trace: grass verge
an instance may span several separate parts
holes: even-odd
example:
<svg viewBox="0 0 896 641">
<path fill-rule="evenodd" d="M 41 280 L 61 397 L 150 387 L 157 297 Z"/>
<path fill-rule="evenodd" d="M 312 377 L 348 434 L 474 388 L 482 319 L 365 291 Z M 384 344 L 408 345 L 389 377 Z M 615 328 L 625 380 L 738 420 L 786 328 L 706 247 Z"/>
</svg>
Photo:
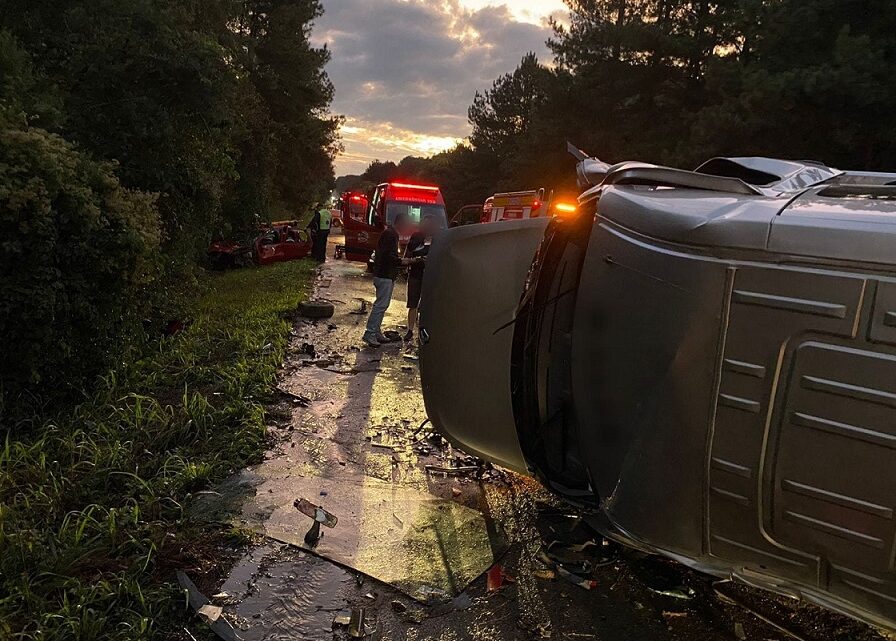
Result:
<svg viewBox="0 0 896 641">
<path fill-rule="evenodd" d="M 264 401 L 269 396 L 287 344 L 290 326 L 287 318 L 309 291 L 315 266 L 304 261 L 209 276 L 202 296 L 185 315 L 193 320 L 186 331 L 158 343 L 153 351 L 102 381 L 87 402 L 65 416 L 35 425 L 7 428 L 0 450 L 0 639 L 78 640 L 161 639 L 182 616 L 184 604 L 173 584 L 173 568 L 189 549 L 209 534 L 188 519 L 182 506 L 191 493 L 260 458 L 264 448 Z"/>
</svg>

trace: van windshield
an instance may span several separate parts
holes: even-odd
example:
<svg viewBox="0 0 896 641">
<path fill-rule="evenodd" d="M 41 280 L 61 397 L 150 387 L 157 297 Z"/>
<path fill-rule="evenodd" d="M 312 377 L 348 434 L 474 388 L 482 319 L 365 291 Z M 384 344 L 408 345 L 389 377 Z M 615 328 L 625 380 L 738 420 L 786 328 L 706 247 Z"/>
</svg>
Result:
<svg viewBox="0 0 896 641">
<path fill-rule="evenodd" d="M 444 205 L 428 203 L 387 202 L 386 211 L 387 224 L 392 225 L 396 216 L 400 213 L 405 213 L 414 224 L 418 224 L 425 216 L 434 216 L 442 228 L 447 228 L 447 220 L 446 211 Z"/>
</svg>

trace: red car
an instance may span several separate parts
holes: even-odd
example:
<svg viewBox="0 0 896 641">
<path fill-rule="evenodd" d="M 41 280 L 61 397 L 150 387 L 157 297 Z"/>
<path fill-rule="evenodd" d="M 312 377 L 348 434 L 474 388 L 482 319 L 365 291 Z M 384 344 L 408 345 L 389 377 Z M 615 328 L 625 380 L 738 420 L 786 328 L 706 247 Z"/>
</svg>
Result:
<svg viewBox="0 0 896 641">
<path fill-rule="evenodd" d="M 301 259 L 311 255 L 312 243 L 310 235 L 306 230 L 298 229 L 291 223 L 272 223 L 271 228 L 267 230 L 254 241 L 254 258 L 257 265 L 264 265 Z"/>
<path fill-rule="evenodd" d="M 298 228 L 296 221 L 265 224 L 261 226 L 261 233 L 251 244 L 222 240 L 214 242 L 209 246 L 208 255 L 213 268 L 224 269 L 248 266 L 252 264 L 265 265 L 305 258 L 310 255 L 312 244 L 309 232 Z"/>
</svg>

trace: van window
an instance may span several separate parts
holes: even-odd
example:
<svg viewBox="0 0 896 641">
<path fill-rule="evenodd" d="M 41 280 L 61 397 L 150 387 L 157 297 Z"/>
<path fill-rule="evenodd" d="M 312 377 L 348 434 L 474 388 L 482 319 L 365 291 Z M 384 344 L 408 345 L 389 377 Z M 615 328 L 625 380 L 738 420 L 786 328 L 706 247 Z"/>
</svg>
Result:
<svg viewBox="0 0 896 641">
<path fill-rule="evenodd" d="M 413 223 L 418 224 L 425 216 L 434 216 L 440 223 L 443 228 L 447 228 L 447 219 L 445 207 L 440 204 L 435 204 L 396 202 L 388 202 L 386 213 L 387 223 L 391 225 L 399 213 L 403 213 L 407 215 Z"/>
</svg>

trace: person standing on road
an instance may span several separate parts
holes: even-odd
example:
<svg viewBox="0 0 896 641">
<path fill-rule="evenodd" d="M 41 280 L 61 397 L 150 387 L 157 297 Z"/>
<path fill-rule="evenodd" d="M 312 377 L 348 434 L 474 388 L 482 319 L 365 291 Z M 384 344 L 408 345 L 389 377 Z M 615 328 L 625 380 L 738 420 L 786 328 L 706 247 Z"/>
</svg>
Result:
<svg viewBox="0 0 896 641">
<path fill-rule="evenodd" d="M 439 223 L 433 215 L 426 215 L 421 222 L 419 231 L 412 235 L 406 249 L 405 258 L 415 261 L 409 268 L 408 277 L 407 302 L 408 312 L 407 325 L 408 329 L 403 340 L 408 343 L 412 341 L 418 320 L 418 310 L 422 292 L 422 287 L 426 256 L 428 255 L 434 235 L 439 231 Z"/>
<path fill-rule="evenodd" d="M 313 258 L 319 263 L 324 263 L 326 260 L 327 244 L 332 222 L 332 215 L 329 209 L 322 207 L 315 214 L 308 226 L 311 233 L 313 242 L 312 251 Z"/>
<path fill-rule="evenodd" d="M 382 333 L 382 323 L 386 312 L 391 303 L 395 280 L 398 276 L 403 266 L 412 264 L 412 259 L 402 258 L 399 253 L 399 239 L 402 234 L 408 231 L 409 219 L 406 213 L 398 213 L 391 224 L 384 230 L 380 236 L 375 253 L 373 267 L 374 285 L 376 292 L 376 299 L 372 307 L 365 332 L 362 340 L 366 345 L 376 348 L 389 341 Z"/>
</svg>

